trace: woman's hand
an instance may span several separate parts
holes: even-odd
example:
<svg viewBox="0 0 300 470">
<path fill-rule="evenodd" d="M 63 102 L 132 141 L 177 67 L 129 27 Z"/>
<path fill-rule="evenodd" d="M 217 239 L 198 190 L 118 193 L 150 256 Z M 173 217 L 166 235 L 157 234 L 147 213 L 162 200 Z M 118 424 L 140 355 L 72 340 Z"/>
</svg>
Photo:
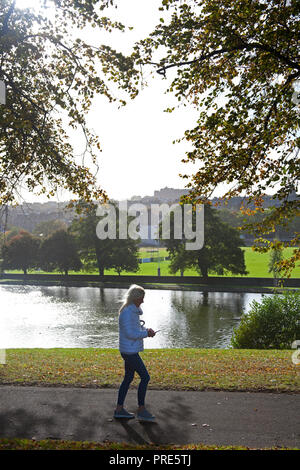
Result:
<svg viewBox="0 0 300 470">
<path fill-rule="evenodd" d="M 149 328 L 147 329 L 148 337 L 154 337 L 156 333 L 155 332 L 153 329 Z"/>
</svg>

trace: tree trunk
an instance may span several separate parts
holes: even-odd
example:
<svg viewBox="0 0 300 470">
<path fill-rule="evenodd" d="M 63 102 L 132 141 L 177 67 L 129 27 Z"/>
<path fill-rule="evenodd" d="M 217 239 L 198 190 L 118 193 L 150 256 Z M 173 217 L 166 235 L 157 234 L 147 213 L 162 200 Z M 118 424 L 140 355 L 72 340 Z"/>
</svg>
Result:
<svg viewBox="0 0 300 470">
<path fill-rule="evenodd" d="M 96 245 L 95 249 L 97 262 L 98 270 L 99 270 L 99 274 L 100 276 L 104 276 L 104 268 L 101 262 L 101 255 L 100 251 L 97 247 Z"/>
<path fill-rule="evenodd" d="M 207 281 L 208 279 L 208 268 L 206 264 L 202 263 L 198 260 L 198 265 L 201 271 L 201 274 L 204 280 Z"/>
<path fill-rule="evenodd" d="M 97 258 L 97 261 L 99 273 L 100 276 L 104 276 L 104 269 L 99 260 Z"/>
</svg>

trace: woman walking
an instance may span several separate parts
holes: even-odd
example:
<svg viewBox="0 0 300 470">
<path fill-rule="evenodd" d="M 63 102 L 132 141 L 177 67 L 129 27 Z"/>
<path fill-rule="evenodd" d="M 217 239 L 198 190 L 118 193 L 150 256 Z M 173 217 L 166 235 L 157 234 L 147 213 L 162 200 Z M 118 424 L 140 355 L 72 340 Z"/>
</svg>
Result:
<svg viewBox="0 0 300 470">
<path fill-rule="evenodd" d="M 145 292 L 143 288 L 134 284 L 127 291 L 124 302 L 119 311 L 119 349 L 124 362 L 125 373 L 123 381 L 119 387 L 117 406 L 114 413 L 114 418 L 134 418 L 135 415 L 125 410 L 123 406 L 130 384 L 134 377 L 134 373 L 137 372 L 141 379 L 139 384 L 137 396 L 138 400 L 138 419 L 144 421 L 152 421 L 156 418 L 145 408 L 145 397 L 150 376 L 144 363 L 138 353 L 144 349 L 143 342 L 144 338 L 149 337 L 155 337 L 155 332 L 150 328 L 146 328 L 141 324 L 145 323 L 139 318 L 143 313 L 140 307 L 144 300 Z"/>
</svg>

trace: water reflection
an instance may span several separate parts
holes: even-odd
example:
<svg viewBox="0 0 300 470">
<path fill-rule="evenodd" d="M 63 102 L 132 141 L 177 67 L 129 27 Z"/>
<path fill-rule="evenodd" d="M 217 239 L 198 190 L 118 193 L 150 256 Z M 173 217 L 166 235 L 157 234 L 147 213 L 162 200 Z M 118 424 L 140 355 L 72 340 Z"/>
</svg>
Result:
<svg viewBox="0 0 300 470">
<path fill-rule="evenodd" d="M 169 291 L 160 291 L 159 296 L 157 291 L 151 291 L 147 293 L 147 300 L 143 309 L 148 324 L 154 324 L 154 329 L 162 328 L 162 332 L 157 335 L 152 341 L 153 347 L 162 347 L 161 343 L 166 347 L 180 347 L 223 348 L 229 346 L 233 330 L 238 324 L 243 311 L 247 311 L 250 303 L 254 298 L 258 299 L 261 295 L 257 294 L 205 292 Z"/>
<path fill-rule="evenodd" d="M 1 307 L 0 324 L 0 348 L 71 347 L 89 347 L 118 348 L 118 312 L 125 289 L 111 288 L 12 286 L 0 286 Z M 142 306 L 144 313 L 143 317 L 147 326 L 161 330 L 156 336 L 145 340 L 145 348 L 172 348 L 177 347 L 222 348 L 229 346 L 233 328 L 237 326 L 242 312 L 248 310 L 250 302 L 254 299 L 260 300 L 261 294 L 219 293 L 210 293 L 163 290 L 146 290 L 145 302 Z"/>
</svg>

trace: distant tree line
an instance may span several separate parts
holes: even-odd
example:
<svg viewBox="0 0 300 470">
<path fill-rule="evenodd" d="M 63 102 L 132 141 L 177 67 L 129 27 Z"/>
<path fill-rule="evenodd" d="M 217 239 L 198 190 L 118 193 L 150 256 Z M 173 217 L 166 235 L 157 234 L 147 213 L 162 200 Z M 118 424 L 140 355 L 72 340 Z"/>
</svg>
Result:
<svg viewBox="0 0 300 470">
<path fill-rule="evenodd" d="M 96 204 L 86 204 L 81 214 L 75 217 L 69 227 L 60 220 L 44 222 L 37 225 L 32 233 L 14 227 L 2 236 L 2 269 L 22 269 L 25 275 L 31 269 L 41 269 L 48 272 L 59 271 L 66 275 L 71 271 L 91 271 L 97 269 L 100 275 L 104 274 L 104 269 L 114 269 L 119 274 L 123 271 L 136 272 L 139 268 L 138 257 L 139 241 L 130 239 L 126 240 L 112 239 L 100 240 L 96 234 L 96 228 L 99 218 L 96 214 Z"/>
<path fill-rule="evenodd" d="M 262 223 L 264 219 L 270 217 L 273 208 L 265 208 L 263 212 L 257 212 L 253 214 L 245 216 L 239 209 L 235 210 L 228 208 L 223 208 L 218 210 L 218 213 L 221 220 L 232 227 L 237 228 L 246 225 L 250 225 Z M 294 237 L 296 232 L 300 232 L 300 217 L 295 217 L 292 219 L 287 219 L 285 224 L 281 225 L 275 225 L 272 231 L 264 235 L 264 238 L 268 240 L 274 240 L 289 241 Z M 243 229 L 240 233 L 246 245 L 249 246 L 254 244 L 255 234 L 249 230 Z"/>
<path fill-rule="evenodd" d="M 66 209 L 68 203 L 58 203 L 55 211 L 52 206 L 48 207 L 47 203 L 41 204 L 37 210 L 34 204 L 27 203 L 25 209 L 20 206 L 14 207 L 0 206 L 0 227 L 1 231 L 7 231 L 7 219 L 10 225 L 19 225 L 17 226 L 32 233 L 47 235 L 47 230 L 51 230 L 53 223 L 57 228 L 67 228 L 74 217 L 75 210 Z M 246 223 L 251 224 L 261 222 L 271 214 L 275 207 L 280 206 L 280 201 L 272 201 L 271 196 L 265 195 L 263 206 L 263 211 L 248 215 L 243 214 L 240 209 L 242 205 L 246 203 L 252 211 L 254 209 L 254 205 L 244 198 L 240 197 L 234 197 L 225 204 L 220 198 L 216 198 L 212 199 L 212 206 L 216 205 L 219 217 L 224 222 L 235 228 L 240 227 Z M 296 232 L 300 232 L 300 217 L 295 217 L 292 219 L 287 219 L 285 226 L 275 225 L 273 231 L 266 236 L 267 239 L 289 240 L 293 238 Z M 247 246 L 253 245 L 255 233 L 245 230 L 240 230 L 240 234 Z M 149 223 L 151 204 L 160 204 L 163 202 L 156 198 L 138 198 L 138 201 L 149 208 Z M 175 200 L 168 203 L 171 205 L 179 202 Z M 44 218 L 49 216 L 49 220 Z M 9 231 L 13 230 L 12 226 Z M 130 208 L 130 200 L 128 205 Z"/>
<path fill-rule="evenodd" d="M 82 270 L 86 272 L 98 271 L 101 276 L 109 269 L 115 270 L 119 275 L 123 272 L 137 272 L 139 268 L 139 250 L 140 240 L 118 239 L 118 222 L 116 228 L 117 232 L 115 240 L 110 239 L 100 240 L 96 233 L 96 226 L 100 219 L 96 214 L 97 205 L 80 203 L 77 214 L 69 226 L 59 220 L 48 221 L 37 224 L 32 233 L 12 226 L 8 231 L 1 235 L 1 259 L 2 269 L 20 269 L 26 274 L 29 270 L 40 269 L 49 272 L 58 271 L 66 275 L 71 271 L 78 271 Z M 161 244 L 166 247 L 170 261 L 170 272 L 175 273 L 179 271 L 183 274 L 186 269 L 195 268 L 202 277 L 206 278 L 209 274 L 214 273 L 221 275 L 227 273 L 247 275 L 242 247 L 246 244 L 238 228 L 241 224 L 240 214 L 224 208 L 217 210 L 205 205 L 204 238 L 204 247 L 200 250 L 187 251 L 184 247 L 184 236 L 179 240 L 174 238 L 171 215 L 171 236 L 169 240 L 161 240 Z M 278 252 L 274 253 L 270 266 L 270 272 L 276 273 L 276 262 L 281 260 L 282 255 Z M 291 222 L 294 230 L 299 224 L 299 219 Z M 272 238 L 278 238 L 278 231 L 271 234 Z M 258 214 L 254 217 L 260 218 L 262 214 Z"/>
</svg>

